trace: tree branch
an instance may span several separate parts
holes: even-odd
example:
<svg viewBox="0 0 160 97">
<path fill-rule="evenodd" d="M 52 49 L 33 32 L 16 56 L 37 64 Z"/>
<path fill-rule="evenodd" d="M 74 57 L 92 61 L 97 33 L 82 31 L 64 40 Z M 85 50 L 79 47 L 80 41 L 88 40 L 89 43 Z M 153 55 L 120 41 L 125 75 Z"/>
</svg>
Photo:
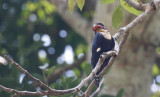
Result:
<svg viewBox="0 0 160 97">
<path fill-rule="evenodd" d="M 146 18 L 146 16 L 150 14 L 157 9 L 160 5 L 160 0 L 154 0 L 154 1 L 146 5 L 146 7 L 144 13 L 143 13 L 136 18 L 130 23 L 124 27 L 120 28 L 120 29 L 113 37 L 117 40 L 121 34 L 124 34 L 119 44 L 119 47 L 117 46 L 118 49 L 114 51 L 112 51 L 106 52 L 101 55 L 97 64 L 96 65 L 96 66 L 89 75 L 85 78 L 75 87 L 70 89 L 62 90 L 58 90 L 50 88 L 50 87 L 42 82 L 38 79 L 34 77 L 26 70 L 22 68 L 19 64 L 15 62 L 10 58 L 6 55 L 4 55 L 5 59 L 9 61 L 13 64 L 20 70 L 26 74 L 29 78 L 37 82 L 38 84 L 46 89 L 46 91 L 39 91 L 35 92 L 25 91 L 20 91 L 13 89 L 5 87 L 1 85 L 0 86 L 1 89 L 5 91 L 15 93 L 13 96 L 13 97 L 21 95 L 55 95 L 53 96 L 68 94 L 70 93 L 81 92 L 80 90 L 84 85 L 90 81 L 100 68 L 100 67 L 105 59 L 107 57 L 111 57 L 111 58 L 108 64 L 102 71 L 100 74 L 100 77 L 102 77 L 107 70 L 111 67 L 116 57 L 112 57 L 115 56 L 116 56 L 121 49 L 122 47 L 125 43 L 129 35 L 131 30 L 139 23 Z M 92 89 L 94 85 L 94 82 L 92 81 L 83 96 L 89 97 L 87 96 L 89 96 Z M 98 92 L 99 90 L 99 89 L 97 89 L 91 96 Z M 100 81 L 103 82 L 103 81 L 104 80 Z"/>
<path fill-rule="evenodd" d="M 52 91 L 52 89 L 47 85 L 42 82 L 38 79 L 34 77 L 26 70 L 22 68 L 19 64 L 14 61 L 8 56 L 5 54 L 4 57 L 7 61 L 9 61 L 13 64 L 20 70 L 25 74 L 31 79 L 38 83 L 39 85 L 50 91 Z"/>
<path fill-rule="evenodd" d="M 38 79 L 34 77 L 26 70 L 22 68 L 19 64 L 14 61 L 8 56 L 5 54 L 4 57 L 6 60 L 10 62 L 14 65 L 20 70 L 24 73 L 31 79 L 35 81 L 37 84 L 38 82 L 38 85 L 43 87 L 47 90 L 49 91 L 43 92 L 45 91 L 41 92 L 43 91 L 38 92 L 34 92 L 24 91 L 20 91 L 8 88 L 4 88 L 2 85 L 0 88 L 4 89 L 17 94 L 20 95 L 47 95 L 45 94 L 50 95 L 62 95 L 70 93 L 75 92 L 75 89 L 60 90 L 57 90 L 53 89 Z"/>
<path fill-rule="evenodd" d="M 133 0 L 123 0 L 127 2 L 125 3 L 127 3 L 136 9 L 141 11 L 145 11 L 146 7 L 147 4 L 144 4 L 138 3 Z"/>
<path fill-rule="evenodd" d="M 118 32 L 114 35 L 113 34 L 113 39 L 114 37 L 116 41 L 120 36 L 122 34 L 128 31 L 131 31 L 134 27 L 145 19 L 147 15 L 148 15 L 154 11 L 155 11 L 155 7 L 156 5 L 160 6 L 159 1 L 160 3 L 160 0 L 158 0 L 154 3 L 152 2 L 146 5 L 146 9 L 145 12 L 144 12 L 141 14 L 131 22 L 127 25 L 124 27 L 120 28 Z M 159 4 L 154 4 L 157 3 Z M 156 8 L 158 8 L 157 6 Z"/>
<path fill-rule="evenodd" d="M 153 5 L 152 1 L 151 3 L 146 5 L 147 6 L 145 12 L 140 15 L 127 25 L 124 27 L 120 28 L 120 30 L 114 35 L 113 36 L 113 37 L 116 41 L 120 36 L 121 35 L 124 33 L 124 35 L 121 40 L 119 44 L 119 49 L 117 49 L 118 52 L 120 51 L 122 47 L 125 43 L 130 33 L 128 32 L 131 31 L 138 23 L 142 22 L 142 20 L 146 18 L 146 16 L 153 12 L 154 10 L 155 12 L 154 3 L 156 5 L 159 5 L 157 6 L 156 6 L 156 10 L 160 5 L 160 0 L 156 0 L 156 3 L 155 0 Z M 100 77 L 102 77 L 105 73 L 112 65 L 116 57 L 111 57 L 111 58 L 107 66 L 104 68 L 100 74 Z M 85 93 L 86 97 L 89 97 L 91 91 L 94 85 L 94 81 L 92 81 Z M 115 44 L 117 45 L 117 43 Z M 115 47 L 117 48 L 117 46 Z"/>
<path fill-rule="evenodd" d="M 91 93 L 91 91 L 95 84 L 94 81 L 92 81 L 89 86 L 85 92 L 85 97 L 89 97 Z"/>
<path fill-rule="evenodd" d="M 119 49 L 120 51 L 122 47 L 125 43 L 129 35 L 131 30 L 139 23 L 143 21 L 141 20 L 144 20 L 146 17 L 148 15 L 154 11 L 155 11 L 154 8 L 154 4 L 153 6 L 152 2 L 149 4 L 147 4 L 145 12 L 140 15 L 127 25 L 124 27 L 120 28 L 120 29 L 113 37 L 117 40 L 120 36 L 120 35 L 124 33 L 124 35 L 121 40 L 119 44 Z M 104 74 L 113 63 L 115 59 L 115 57 L 112 57 L 109 62 L 108 65 L 104 68 L 100 74 L 100 76 L 103 76 Z M 160 0 L 155 1 L 158 3 L 160 3 Z"/>
<path fill-rule="evenodd" d="M 19 95 L 47 95 L 48 93 L 49 92 L 44 92 L 44 90 L 42 94 L 42 92 L 37 92 L 23 91 L 19 91 L 14 89 L 8 88 L 4 86 L 0 85 L 0 88 L 7 92 L 9 92 L 16 93 L 11 97 L 15 97 Z"/>
<path fill-rule="evenodd" d="M 90 97 L 94 97 L 96 94 L 100 92 L 100 86 L 101 88 L 103 81 L 104 83 L 104 77 L 102 77 L 102 79 L 100 83 L 98 89 L 97 87 L 96 91 L 93 92 Z"/>
<path fill-rule="evenodd" d="M 14 97 L 19 96 L 15 93 L 12 97 Z"/>
<path fill-rule="evenodd" d="M 10 62 L 14 65 L 20 70 L 24 73 L 31 79 L 37 82 L 39 85 L 40 86 L 44 87 L 47 91 L 41 91 L 43 90 L 35 92 L 25 91 L 20 91 L 13 89 L 5 87 L 1 85 L 0 84 L 0 88 L 4 90 L 5 91 L 11 92 L 16 94 L 13 95 L 54 95 L 54 96 L 67 94 L 72 93 L 79 92 L 82 87 L 88 82 L 90 81 L 100 68 L 100 67 L 103 63 L 103 62 L 107 56 L 108 57 L 114 55 L 116 55 L 115 51 L 109 51 L 109 52 L 103 55 L 100 56 L 102 57 L 100 57 L 98 62 L 96 66 L 92 71 L 89 76 L 88 76 L 81 81 L 76 87 L 70 89 L 62 90 L 58 90 L 50 88 L 50 87 L 42 82 L 38 79 L 34 77 L 28 72 L 26 71 L 28 70 L 23 69 L 20 65 L 11 59 L 10 57 L 5 54 L 4 57 L 6 60 Z"/>
</svg>

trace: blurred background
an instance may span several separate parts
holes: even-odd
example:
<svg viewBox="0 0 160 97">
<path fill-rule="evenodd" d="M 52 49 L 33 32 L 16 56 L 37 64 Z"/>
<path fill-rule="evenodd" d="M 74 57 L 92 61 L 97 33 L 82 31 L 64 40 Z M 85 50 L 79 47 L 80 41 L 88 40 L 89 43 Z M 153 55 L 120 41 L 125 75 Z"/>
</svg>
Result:
<svg viewBox="0 0 160 97">
<path fill-rule="evenodd" d="M 6 53 L 31 74 L 55 89 L 66 89 L 74 87 L 85 77 L 91 72 L 90 58 L 91 56 L 91 47 L 94 34 L 92 30 L 92 24 L 98 22 L 104 23 L 112 33 L 112 36 L 119 28 L 124 26 L 133 20 L 137 16 L 125 11 L 122 7 L 123 13 L 123 20 L 120 26 L 116 28 L 112 28 L 112 16 L 115 9 L 120 6 L 120 2 L 116 2 L 108 4 L 105 4 L 105 0 L 86 0 L 82 12 L 76 5 L 72 14 L 70 12 L 67 5 L 67 0 L 0 0 L 0 84 L 13 89 L 33 91 L 43 90 L 43 88 L 38 86 L 35 82 L 30 79 L 23 73 L 10 63 L 3 59 L 3 54 Z M 117 93 L 124 90 L 123 97 L 160 97 L 160 34 L 160 12 L 158 11 L 149 16 L 144 22 L 138 25 L 131 31 L 132 33 L 129 37 L 127 42 L 114 64 L 109 74 L 107 74 L 104 84 L 100 93 L 96 97 L 119 97 Z M 5 92 L 0 89 L 0 97 L 10 97 L 14 94 Z M 61 96 L 62 97 L 77 97 L 75 93 Z M 82 92 L 88 87 L 89 83 L 86 83 L 86 86 L 82 88 Z M 42 97 L 40 96 L 23 96 L 26 97 Z M 54 97 L 52 96 L 42 96 L 45 97 Z M 117 19 L 120 15 L 116 15 Z M 149 3 L 149 0 L 144 1 Z"/>
</svg>

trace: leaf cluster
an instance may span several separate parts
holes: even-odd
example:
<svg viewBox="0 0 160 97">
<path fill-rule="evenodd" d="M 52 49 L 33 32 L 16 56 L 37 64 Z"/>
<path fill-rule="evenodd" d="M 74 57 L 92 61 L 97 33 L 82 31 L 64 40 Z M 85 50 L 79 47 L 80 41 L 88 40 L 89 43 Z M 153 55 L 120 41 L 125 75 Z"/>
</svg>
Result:
<svg viewBox="0 0 160 97">
<path fill-rule="evenodd" d="M 125 0 L 120 0 L 120 3 L 115 10 L 112 16 L 112 25 L 115 29 L 116 28 L 122 23 L 123 19 L 123 11 L 122 7 L 127 11 L 135 15 L 138 15 L 142 13 L 142 11 L 139 11 L 134 8 L 127 3 L 126 2 Z M 108 4 L 116 2 L 116 0 L 99 0 L 102 2 L 100 3 L 107 4 Z M 136 2 L 138 1 L 136 0 L 135 0 Z"/>
<path fill-rule="evenodd" d="M 77 52 L 74 55 L 74 60 L 78 59 L 79 54 L 85 54 L 87 49 L 87 45 L 84 39 L 73 31 L 61 18 L 56 12 L 56 9 L 54 5 L 50 3 L 46 0 L 38 0 L 40 1 L 32 0 L 25 1 L 23 0 L 18 0 L 14 1 L 10 0 L 3 0 L 0 3 L 1 8 L 0 9 L 0 57 L 5 53 L 9 54 L 13 59 L 34 76 L 38 78 L 44 82 L 47 82 L 47 77 L 55 71 L 62 68 L 68 64 L 65 62 L 60 65 L 57 61 L 57 58 L 61 56 L 64 52 L 66 45 L 70 45 L 73 49 L 73 52 Z M 0 84 L 12 88 L 19 90 L 25 90 L 36 91 L 38 88 L 36 84 L 28 78 L 25 75 L 20 83 L 20 80 L 22 73 L 9 63 L 6 65 L 0 64 Z M 52 87 L 59 88 L 66 88 L 74 86 L 79 81 L 75 80 L 72 84 L 73 77 L 66 77 L 66 72 L 55 81 L 60 85 L 51 84 Z M 50 37 L 51 43 L 49 46 L 44 46 L 44 42 L 42 40 L 42 35 L 47 35 Z M 74 73 L 74 77 L 80 77 L 83 72 L 83 67 L 79 67 L 73 70 Z M 0 97 L 10 97 L 11 94 L 0 90 Z M 46 58 L 40 58 L 38 54 L 40 50 L 46 51 Z M 67 33 L 66 37 L 60 37 L 60 33 L 63 29 Z M 40 69 L 39 66 L 43 66 L 46 63 L 50 65 L 44 70 Z M 49 48 L 54 48 L 55 51 L 53 55 L 49 53 Z M 37 39 L 38 40 L 34 40 L 35 34 Z"/>
<path fill-rule="evenodd" d="M 123 19 L 123 8 L 127 11 L 131 13 L 131 14 L 138 15 L 142 13 L 142 11 L 139 11 L 134 8 L 127 3 L 126 2 L 125 0 L 120 0 L 120 3 L 115 9 L 114 13 L 113 11 L 112 20 L 112 25 L 115 29 L 116 28 L 122 23 Z M 83 7 L 85 3 L 85 0 L 68 0 L 68 7 L 71 13 L 73 13 L 74 8 L 75 4 L 75 1 L 76 3 L 82 12 Z M 99 1 L 103 4 L 107 4 L 114 3 L 114 2 L 119 3 L 117 0 L 101 0 Z M 136 2 L 138 1 L 136 0 L 135 0 Z"/>
<path fill-rule="evenodd" d="M 85 0 L 68 0 L 68 7 L 71 13 L 73 13 L 74 8 L 75 4 L 75 1 L 76 3 L 81 11 L 82 11 L 83 8 L 85 3 Z"/>
</svg>

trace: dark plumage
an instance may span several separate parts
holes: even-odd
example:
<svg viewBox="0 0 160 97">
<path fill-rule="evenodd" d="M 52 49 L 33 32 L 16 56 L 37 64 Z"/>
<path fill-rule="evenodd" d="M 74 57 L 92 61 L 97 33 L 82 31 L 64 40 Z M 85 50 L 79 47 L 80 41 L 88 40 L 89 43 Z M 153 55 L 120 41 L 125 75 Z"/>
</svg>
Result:
<svg viewBox="0 0 160 97">
<path fill-rule="evenodd" d="M 115 44 L 114 41 L 114 40 L 110 35 L 110 34 L 106 29 L 103 24 L 99 23 L 95 23 L 97 24 L 94 24 L 93 29 L 95 33 L 95 35 L 92 46 L 92 51 L 91 64 L 93 69 L 94 69 L 97 63 L 100 56 L 103 52 L 105 52 L 109 51 L 113 49 Z M 106 58 L 104 62 L 101 66 L 100 69 L 96 74 L 95 79 L 96 85 L 98 88 L 99 84 L 99 76 L 98 78 L 99 73 L 103 70 L 106 65 L 107 67 L 110 58 L 111 57 L 107 58 Z M 111 38 L 109 39 L 108 37 L 110 36 Z"/>
</svg>

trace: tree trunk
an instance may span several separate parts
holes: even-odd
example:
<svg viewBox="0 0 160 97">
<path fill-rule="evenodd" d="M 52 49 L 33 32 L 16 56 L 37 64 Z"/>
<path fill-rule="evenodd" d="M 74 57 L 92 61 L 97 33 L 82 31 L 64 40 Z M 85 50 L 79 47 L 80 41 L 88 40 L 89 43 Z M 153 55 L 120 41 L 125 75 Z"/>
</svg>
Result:
<svg viewBox="0 0 160 97">
<path fill-rule="evenodd" d="M 152 80 L 152 65 L 154 61 L 154 54 L 155 56 L 154 48 L 148 45 L 147 46 L 142 43 L 140 42 L 142 41 L 135 41 L 131 42 L 131 40 L 127 45 L 123 47 L 123 49 L 113 67 L 111 71 L 106 78 L 106 82 L 105 83 L 108 89 L 106 90 L 105 90 L 108 94 L 115 95 L 116 95 L 118 91 L 122 88 L 126 89 L 123 97 L 150 97 L 151 94 L 150 89 L 151 84 Z"/>
<path fill-rule="evenodd" d="M 114 63 L 110 73 L 106 76 L 105 85 L 108 88 L 104 88 L 101 92 L 101 94 L 105 93 L 112 95 L 116 95 L 118 91 L 122 88 L 124 88 L 125 92 L 123 97 L 150 97 L 151 95 L 151 91 L 150 89 L 152 81 L 152 64 L 154 64 L 155 52 L 156 47 L 160 44 L 160 40 L 159 36 L 160 26 L 159 28 L 160 22 L 156 20 L 160 17 L 160 15 L 157 11 L 157 14 L 155 14 L 149 17 L 142 23 L 138 25 L 131 31 L 132 33 L 128 39 L 126 44 L 122 49 L 115 63 Z M 96 13 L 94 19 L 95 22 L 101 22 L 108 26 L 109 30 L 113 31 L 114 32 L 115 31 L 111 29 L 111 18 L 115 8 L 114 4 L 103 5 L 99 3 L 97 4 Z M 126 13 L 125 12 L 124 19 L 124 24 L 121 25 L 125 25 L 132 21 L 132 20 L 136 17 L 130 14 Z"/>
</svg>

